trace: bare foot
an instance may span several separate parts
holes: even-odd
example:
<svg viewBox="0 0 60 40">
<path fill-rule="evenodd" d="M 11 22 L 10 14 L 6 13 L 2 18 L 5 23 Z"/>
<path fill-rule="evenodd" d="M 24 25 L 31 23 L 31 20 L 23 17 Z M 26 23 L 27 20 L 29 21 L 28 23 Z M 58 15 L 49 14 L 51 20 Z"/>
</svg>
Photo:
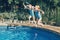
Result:
<svg viewBox="0 0 60 40">
<path fill-rule="evenodd" d="M 39 26 L 43 27 L 44 25 L 42 23 L 38 23 Z"/>
</svg>

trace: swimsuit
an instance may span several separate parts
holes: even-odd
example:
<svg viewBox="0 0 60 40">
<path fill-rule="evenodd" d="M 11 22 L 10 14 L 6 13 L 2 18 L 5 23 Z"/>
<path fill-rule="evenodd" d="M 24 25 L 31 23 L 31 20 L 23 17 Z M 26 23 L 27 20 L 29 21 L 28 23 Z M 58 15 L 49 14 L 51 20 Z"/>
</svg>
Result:
<svg viewBox="0 0 60 40">
<path fill-rule="evenodd" d="M 42 17 L 41 18 L 41 13 L 40 12 L 36 10 L 35 12 L 35 16 L 37 19 L 41 19 Z"/>
<path fill-rule="evenodd" d="M 34 10 L 29 10 L 30 15 L 33 16 L 34 16 Z"/>
</svg>

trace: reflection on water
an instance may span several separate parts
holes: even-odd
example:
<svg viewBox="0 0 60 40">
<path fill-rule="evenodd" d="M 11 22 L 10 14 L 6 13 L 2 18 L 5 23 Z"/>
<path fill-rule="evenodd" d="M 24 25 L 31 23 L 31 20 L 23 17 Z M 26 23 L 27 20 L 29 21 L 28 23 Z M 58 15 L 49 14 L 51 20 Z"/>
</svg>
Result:
<svg viewBox="0 0 60 40">
<path fill-rule="evenodd" d="M 14 29 L 13 29 L 8 28 L 7 30 L 5 26 L 5 30 L 3 27 L 4 30 L 0 30 L 0 40 L 60 40 L 60 35 L 58 35 L 52 32 L 47 31 L 43 29 L 36 28 L 26 27 L 17 27 Z"/>
</svg>

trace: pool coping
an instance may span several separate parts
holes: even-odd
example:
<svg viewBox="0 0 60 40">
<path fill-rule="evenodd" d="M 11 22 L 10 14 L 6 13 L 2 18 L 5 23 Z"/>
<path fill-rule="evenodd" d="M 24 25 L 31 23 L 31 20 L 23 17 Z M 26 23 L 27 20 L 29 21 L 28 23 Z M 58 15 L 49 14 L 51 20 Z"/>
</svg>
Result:
<svg viewBox="0 0 60 40">
<path fill-rule="evenodd" d="M 52 30 L 46 28 L 40 27 L 33 26 L 33 28 L 35 28 L 44 29 L 45 31 L 54 33 L 59 35 L 60 37 L 60 33 L 56 31 Z M 29 27 L 31 27 L 30 25 Z M 23 26 L 23 25 L 22 24 L 22 26 Z"/>
<path fill-rule="evenodd" d="M 12 25 L 23 26 L 28 26 L 33 27 L 42 28 L 54 31 L 55 32 L 60 34 L 60 27 L 48 25 L 40 26 L 36 26 L 36 24 L 30 23 L 32 24 L 26 23 L 14 23 L 16 24 L 11 23 Z M 7 24 L 5 25 L 4 23 L 1 25 L 0 26 L 7 26 L 11 24 Z"/>
</svg>

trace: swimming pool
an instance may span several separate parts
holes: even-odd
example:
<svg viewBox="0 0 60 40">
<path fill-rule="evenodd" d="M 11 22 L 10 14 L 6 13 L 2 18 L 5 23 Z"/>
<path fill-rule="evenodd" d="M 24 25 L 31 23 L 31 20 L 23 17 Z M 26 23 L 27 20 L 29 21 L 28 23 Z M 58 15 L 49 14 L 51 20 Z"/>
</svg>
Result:
<svg viewBox="0 0 60 40">
<path fill-rule="evenodd" d="M 0 40 L 60 40 L 60 35 L 56 33 L 45 29 L 32 27 L 24 26 L 11 27 L 4 26 L 0 26 Z"/>
</svg>

